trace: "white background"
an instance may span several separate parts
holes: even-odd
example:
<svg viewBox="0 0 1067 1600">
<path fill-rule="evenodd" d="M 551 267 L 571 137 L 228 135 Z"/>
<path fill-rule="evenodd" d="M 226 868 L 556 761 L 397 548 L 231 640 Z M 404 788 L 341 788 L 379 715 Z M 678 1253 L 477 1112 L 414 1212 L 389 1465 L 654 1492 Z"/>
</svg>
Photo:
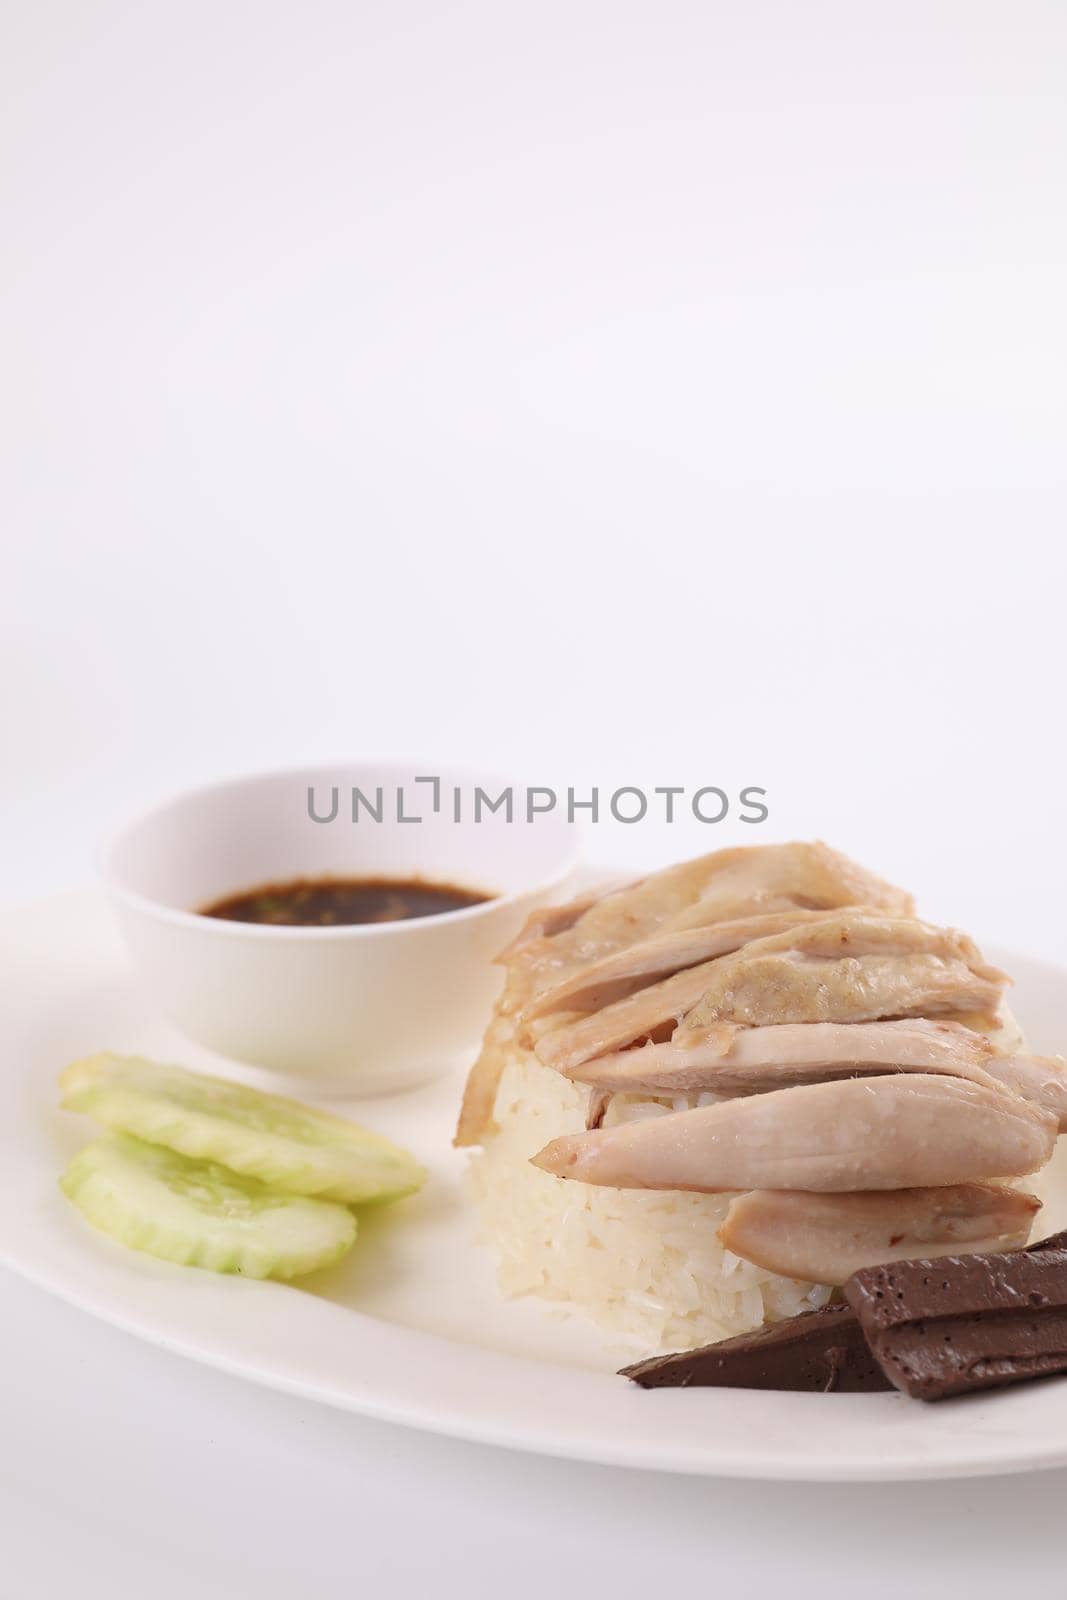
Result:
<svg viewBox="0 0 1067 1600">
<path fill-rule="evenodd" d="M 924 0 L 920 3 L 541 0 L 537 3 L 36 0 L 4 7 L 2 30 L 3 571 L 0 658 L 6 901 L 87 879 L 94 845 L 121 817 L 171 790 L 221 774 L 312 759 L 372 756 L 476 764 L 559 785 L 762 784 L 771 798 L 764 838 L 820 834 L 917 890 L 929 914 L 1067 960 L 1067 866 L 1061 844 L 1065 464 L 1067 13 L 1057 1 Z M 644 1594 L 672 1584 L 750 1596 L 860 1582 L 867 1592 L 983 1593 L 1063 1567 L 1056 1512 L 1067 1478 L 907 1489 L 772 1489 L 675 1482 L 511 1458 L 322 1413 L 169 1360 L 5 1280 L 0 1593 L 35 1600 L 77 1581 L 82 1595 L 350 1593 L 369 1581 L 399 1596 L 445 1586 Z M 602 861 L 659 862 L 756 832 L 690 825 L 597 828 L 589 852 Z"/>
</svg>

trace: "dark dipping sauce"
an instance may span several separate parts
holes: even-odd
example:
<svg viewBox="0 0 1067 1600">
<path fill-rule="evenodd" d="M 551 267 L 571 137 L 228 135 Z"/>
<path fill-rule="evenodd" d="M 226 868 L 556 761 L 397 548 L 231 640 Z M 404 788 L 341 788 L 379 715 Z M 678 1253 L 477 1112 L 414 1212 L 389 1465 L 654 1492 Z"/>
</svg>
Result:
<svg viewBox="0 0 1067 1600">
<path fill-rule="evenodd" d="M 203 908 L 200 914 L 218 919 L 270 925 L 322 927 L 361 924 L 380 924 L 440 915 L 485 903 L 495 897 L 480 890 L 420 879 L 356 878 L 330 878 L 300 879 L 267 885 L 218 900 Z"/>
</svg>

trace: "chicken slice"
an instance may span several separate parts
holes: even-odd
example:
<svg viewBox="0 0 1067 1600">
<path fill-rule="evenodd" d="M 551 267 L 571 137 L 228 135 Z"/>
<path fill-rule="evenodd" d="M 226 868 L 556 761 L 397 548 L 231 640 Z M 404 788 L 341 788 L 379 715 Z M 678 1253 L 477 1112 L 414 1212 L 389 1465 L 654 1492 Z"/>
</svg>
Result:
<svg viewBox="0 0 1067 1600">
<path fill-rule="evenodd" d="M 1037 1170 L 1050 1159 L 1057 1133 L 1057 1118 L 1016 1096 L 957 1078 L 926 1075 L 893 1075 L 814 1084 L 621 1123 L 613 1127 L 555 1139 L 532 1159 L 535 1165 L 558 1176 L 614 1187 L 719 1192 L 759 1188 L 796 1189 L 829 1192 L 907 1188 L 1019 1176 Z"/>
<path fill-rule="evenodd" d="M 465 1145 L 477 1144 L 490 1129 L 499 1082 L 509 1051 L 517 1042 L 511 1021 L 500 1027 L 500 1016 L 511 1018 L 544 988 L 553 987 L 598 960 L 674 926 L 700 927 L 724 919 L 783 911 L 820 909 L 863 903 L 899 916 L 911 911 L 911 897 L 819 842 L 726 849 L 676 866 L 609 893 L 534 912 L 521 933 L 499 959 L 508 967 L 507 981 L 482 1050 L 469 1075 L 455 1143 Z M 620 1045 L 640 1036 L 639 1032 L 615 1042 Z"/>
<path fill-rule="evenodd" d="M 1024 1055 L 1002 1055 L 997 1053 L 986 1064 L 986 1070 L 1001 1085 L 1044 1109 L 1057 1118 L 1060 1133 L 1067 1131 L 1067 1068 L 1062 1057 L 1039 1057 Z"/>
<path fill-rule="evenodd" d="M 715 962 L 708 962 L 680 972 L 600 1010 L 544 1032 L 535 1042 L 536 1054 L 544 1065 L 565 1071 L 594 1056 L 618 1049 L 669 1025 L 672 1030 L 702 999 L 709 987 Z"/>
<path fill-rule="evenodd" d="M 514 1040 L 514 1018 L 497 1012 L 489 1023 L 479 1054 L 466 1079 L 461 1107 L 453 1143 L 458 1149 L 478 1145 L 493 1125 L 493 1113 L 500 1083 Z"/>
<path fill-rule="evenodd" d="M 711 1024 L 726 1021 L 753 1026 L 789 1022 L 859 1022 L 969 1010 L 997 1010 L 1006 976 L 984 962 L 972 940 L 955 930 L 938 928 L 914 919 L 888 919 L 862 911 L 846 912 L 751 944 L 711 965 L 706 992 L 678 1027 L 677 1042 L 683 1045 Z"/>
<path fill-rule="evenodd" d="M 842 1076 L 896 1071 L 943 1072 L 962 1077 L 980 1074 L 994 1053 L 994 1045 L 982 1035 L 950 1023 L 911 1019 L 885 1022 L 845 1024 L 827 1023 L 780 1024 L 748 1029 L 720 1023 L 689 1047 L 669 1041 L 597 1057 L 567 1069 L 566 1077 L 612 1092 L 663 1094 L 713 1092 L 731 1096 L 785 1088 L 793 1084 Z"/>
<path fill-rule="evenodd" d="M 799 963 L 787 956 L 753 957 L 743 968 L 717 974 L 700 1002 L 686 1018 L 680 1030 L 683 1036 L 700 1033 L 710 1022 L 727 1021 L 753 1026 L 786 1022 L 858 1022 L 885 1019 L 944 1015 L 985 1006 L 994 1010 L 1000 996 L 1000 986 L 976 974 L 964 962 L 935 956 L 871 956 L 844 960 Z"/>
<path fill-rule="evenodd" d="M 571 924 L 525 951 L 543 971 L 544 985 L 554 983 L 604 957 L 668 929 L 701 927 L 726 920 L 798 909 L 828 910 L 847 905 L 866 905 L 898 917 L 912 910 L 912 898 L 822 843 L 797 843 L 725 849 L 669 868 L 603 896 Z"/>
<path fill-rule="evenodd" d="M 724 1024 L 710 1030 L 698 1045 L 687 1048 L 668 1042 L 621 1051 L 580 1063 L 565 1074 L 573 1081 L 589 1085 L 596 1099 L 596 1120 L 586 1126 L 599 1126 L 612 1096 L 618 1093 L 653 1095 L 711 1093 L 730 1098 L 836 1079 L 913 1072 L 943 1074 L 1010 1091 L 1055 1115 L 1061 1133 L 1067 1130 L 1067 1066 L 1062 1059 L 1000 1053 L 987 1037 L 954 1023 L 916 1019 L 868 1024 L 786 1024 L 747 1029 Z"/>
<path fill-rule="evenodd" d="M 625 997 L 642 983 L 649 983 L 740 949 L 746 944 L 826 917 L 823 911 L 791 909 L 712 924 L 707 927 L 667 931 L 642 942 L 628 946 L 577 970 L 564 980 L 544 988 L 522 1012 L 524 1022 L 564 1010 L 592 1011 Z"/>
<path fill-rule="evenodd" d="M 743 847 L 721 851 L 703 859 L 707 869 L 691 904 L 677 908 L 671 925 L 677 928 L 705 926 L 712 922 L 792 908 L 829 909 L 846 905 L 865 904 L 897 916 L 909 915 L 913 909 L 912 896 L 881 879 L 821 842 Z"/>
<path fill-rule="evenodd" d="M 894 1191 L 823 1194 L 763 1189 L 743 1194 L 733 1201 L 717 1236 L 727 1249 L 765 1269 L 792 1278 L 838 1287 L 861 1268 L 904 1259 L 1017 1248 L 1025 1245 L 1041 1202 L 1032 1195 L 993 1185 L 970 1184 L 904 1189 Z"/>
<path fill-rule="evenodd" d="M 748 1026 L 794 1022 L 856 1022 L 973 1009 L 997 1009 L 1005 977 L 985 963 L 967 936 L 911 919 L 887 919 L 865 911 L 849 911 L 746 944 L 739 951 L 690 967 L 588 1015 L 549 1028 L 536 1039 L 535 1052 L 544 1064 L 566 1072 L 582 1062 L 669 1028 L 677 1045 L 695 1044 L 708 1028 L 726 1022 Z"/>
<path fill-rule="evenodd" d="M 972 967 L 978 975 L 1002 983 L 1007 981 L 1005 974 L 985 962 L 973 940 L 959 930 L 938 926 L 913 917 L 889 917 L 863 906 L 847 908 L 754 942 L 748 954 L 784 954 L 812 960 L 861 958 L 867 956 L 897 956 L 925 954 L 960 960 Z"/>
<path fill-rule="evenodd" d="M 517 935 L 494 959 L 497 964 L 508 965 L 528 951 L 570 929 L 589 910 L 605 897 L 604 891 L 582 895 L 560 905 L 540 907 L 531 912 Z"/>
</svg>

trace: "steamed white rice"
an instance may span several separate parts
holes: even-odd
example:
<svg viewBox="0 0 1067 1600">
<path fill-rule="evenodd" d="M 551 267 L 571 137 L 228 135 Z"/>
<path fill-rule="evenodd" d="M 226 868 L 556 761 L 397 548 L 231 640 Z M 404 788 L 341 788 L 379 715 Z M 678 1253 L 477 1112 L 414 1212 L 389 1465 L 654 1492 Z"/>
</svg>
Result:
<svg viewBox="0 0 1067 1600">
<path fill-rule="evenodd" d="M 529 1158 L 553 1138 L 584 1129 L 588 1092 L 542 1065 L 527 1051 L 515 1048 L 500 1084 L 495 1115 L 498 1126 L 472 1160 L 470 1182 L 480 1208 L 482 1237 L 498 1254 L 500 1287 L 507 1294 L 534 1294 L 581 1309 L 607 1331 L 630 1338 L 644 1350 L 681 1349 L 711 1342 L 827 1302 L 829 1289 L 786 1279 L 744 1261 L 723 1248 L 715 1235 L 732 1197 L 660 1191 L 620 1190 L 561 1180 L 530 1165 Z M 657 1115 L 716 1097 L 652 1100 L 617 1095 L 610 1107 L 605 1124 L 639 1115 Z"/>
</svg>

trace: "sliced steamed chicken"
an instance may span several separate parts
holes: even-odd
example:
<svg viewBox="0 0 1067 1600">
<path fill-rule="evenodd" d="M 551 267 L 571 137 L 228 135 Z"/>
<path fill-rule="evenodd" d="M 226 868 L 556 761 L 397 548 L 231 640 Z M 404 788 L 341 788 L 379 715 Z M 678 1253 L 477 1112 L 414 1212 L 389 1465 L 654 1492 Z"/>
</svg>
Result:
<svg viewBox="0 0 1067 1600">
<path fill-rule="evenodd" d="M 773 1024 L 752 1029 L 726 1024 L 710 1028 L 695 1045 L 686 1046 L 670 1041 L 611 1053 L 582 1062 L 565 1073 L 571 1080 L 589 1085 L 606 1102 L 613 1094 L 670 1095 L 708 1093 L 734 1097 L 841 1078 L 917 1072 L 953 1076 L 1016 1093 L 1056 1115 L 1061 1132 L 1067 1127 L 1067 1067 L 1061 1059 L 1001 1054 L 987 1036 L 951 1022 L 907 1019 L 874 1023 L 823 1023 Z"/>
<path fill-rule="evenodd" d="M 501 1073 L 521 1031 L 520 1016 L 544 991 L 560 988 L 595 964 L 658 937 L 745 919 L 785 914 L 790 925 L 796 914 L 828 911 L 847 905 L 864 905 L 897 917 L 909 915 L 912 898 L 818 841 L 723 850 L 668 869 L 594 900 L 580 899 L 535 915 L 502 958 L 508 970 L 505 987 L 479 1056 L 469 1075 L 455 1141 L 460 1146 L 479 1143 L 490 1127 Z M 670 977 L 662 950 L 638 960 L 638 969 L 623 981 L 641 983 L 647 978 Z M 691 944 L 675 950 L 680 970 L 691 962 Z M 617 1041 L 620 1045 L 642 1036 L 639 1030 Z"/>
<path fill-rule="evenodd" d="M 628 1122 L 554 1140 L 532 1159 L 535 1165 L 559 1177 L 615 1187 L 723 1192 L 767 1188 L 828 1192 L 912 1188 L 1015 1177 L 1034 1172 L 1050 1159 L 1058 1130 L 1057 1117 L 1015 1095 L 957 1078 L 917 1074 L 843 1080 L 798 1087 Z"/>
<path fill-rule="evenodd" d="M 545 968 L 539 988 L 561 981 L 567 970 L 576 972 L 611 954 L 666 931 L 700 928 L 728 921 L 780 912 L 829 910 L 861 904 L 895 916 L 906 916 L 912 911 L 912 898 L 820 842 L 744 847 L 720 851 L 674 866 L 607 894 L 582 910 L 579 901 L 564 908 L 566 926 L 550 921 L 543 937 L 520 938 L 518 951 L 526 964 Z"/>
<path fill-rule="evenodd" d="M 710 1029 L 725 1022 L 745 1026 L 825 1022 L 850 1023 L 972 1010 L 995 1012 L 1007 978 L 986 964 L 968 936 L 911 919 L 893 919 L 863 910 L 846 910 L 746 944 L 734 953 L 676 973 L 594 1013 L 553 1028 L 537 1037 L 535 1049 L 543 1063 L 566 1073 L 585 1061 L 666 1030 L 679 1046 L 696 1045 Z"/>
<path fill-rule="evenodd" d="M 862 911 L 845 912 L 755 943 L 713 964 L 704 995 L 678 1026 L 677 1043 L 697 1038 L 710 1025 L 725 1021 L 752 1026 L 790 1022 L 856 1023 L 896 1017 L 927 1017 L 962 1011 L 996 1012 L 1007 976 L 984 962 L 976 946 L 966 935 L 909 918 L 893 919 Z"/>
<path fill-rule="evenodd" d="M 594 1011 L 625 997 L 636 989 L 736 951 L 752 941 L 770 937 L 825 918 L 826 912 L 794 908 L 721 922 L 705 927 L 668 931 L 609 954 L 539 992 L 523 1010 L 522 1018 L 525 1023 L 563 1011 Z"/>
<path fill-rule="evenodd" d="M 594 1057 L 567 1069 L 566 1077 L 617 1092 L 664 1094 L 715 1092 L 725 1094 L 760 1092 L 820 1078 L 897 1070 L 944 1072 L 965 1077 L 984 1068 L 995 1049 L 986 1036 L 955 1024 L 918 1018 L 867 1023 L 786 1023 L 750 1028 L 725 1023 L 708 1027 L 696 1042 L 681 1044 L 673 1040 Z"/>
<path fill-rule="evenodd" d="M 1032 1223 L 1041 1203 L 1035 1196 L 996 1185 L 966 1184 L 871 1192 L 824 1194 L 778 1190 L 754 1190 L 735 1199 L 717 1236 L 734 1253 L 782 1276 L 838 1286 L 861 1268 L 909 1258 L 1019 1248 L 1027 1243 Z"/>
</svg>

